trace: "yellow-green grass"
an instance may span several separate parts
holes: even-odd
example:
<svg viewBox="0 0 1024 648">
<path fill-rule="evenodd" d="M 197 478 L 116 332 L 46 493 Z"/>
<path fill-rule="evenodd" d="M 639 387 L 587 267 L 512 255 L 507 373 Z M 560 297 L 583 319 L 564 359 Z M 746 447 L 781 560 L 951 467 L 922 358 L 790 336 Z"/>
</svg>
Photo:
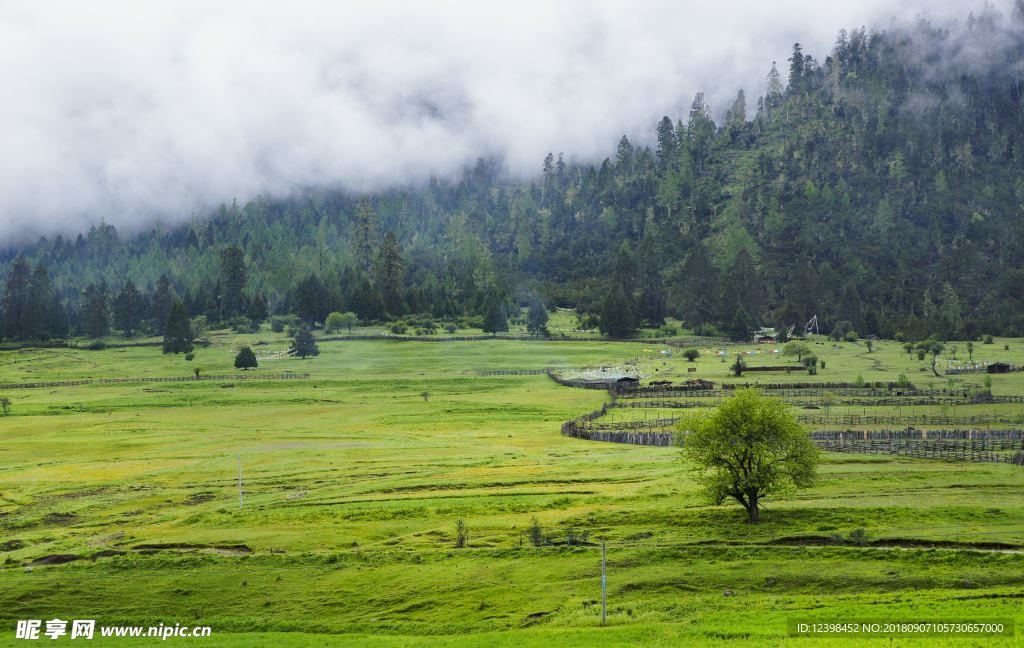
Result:
<svg viewBox="0 0 1024 648">
<path fill-rule="evenodd" d="M 607 393 L 561 387 L 545 376 L 477 376 L 479 371 L 620 362 L 654 348 L 643 344 L 475 341 L 462 343 L 325 342 L 320 357 L 272 362 L 253 373 L 309 372 L 310 380 L 107 384 L 2 392 L 12 399 L 11 415 L 0 419 L 0 537 L 7 568 L 0 572 L 0 618 L 9 619 L 96 614 L 105 619 L 210 619 L 215 631 L 292 630 L 357 634 L 326 639 L 329 645 L 364 645 L 365 632 L 395 635 L 377 645 L 443 644 L 463 633 L 542 626 L 521 634 L 473 635 L 479 645 L 565 641 L 696 645 L 746 635 L 765 645 L 827 645 L 785 638 L 784 622 L 791 609 L 832 615 L 849 609 L 874 619 L 880 603 L 897 612 L 959 613 L 989 604 L 1016 616 L 1016 600 L 965 598 L 1019 592 L 1021 570 L 1017 554 L 845 547 L 697 546 L 702 542 L 766 543 L 793 536 L 832 537 L 864 527 L 871 539 L 1020 544 L 1024 528 L 1024 472 L 1016 466 L 825 454 L 816 488 L 770 499 L 763 525 L 748 526 L 738 506 L 709 507 L 675 450 L 580 441 L 559 435 L 560 422 L 600 407 Z M 50 350 L 7 352 L 0 379 L 12 382 L 47 379 L 187 375 L 193 363 L 213 374 L 235 373 L 227 346 L 263 337 L 271 348 L 284 348 L 284 338 L 265 332 L 251 336 L 220 335 L 190 363 L 152 347 L 68 352 L 90 363 L 70 362 L 63 371 Z M 597 628 L 598 553 L 590 549 L 520 547 L 521 534 L 534 516 L 559 540 L 571 525 L 609 541 L 611 623 L 627 627 L 602 636 Z M 858 344 L 833 349 L 819 381 L 851 380 L 879 359 L 884 370 L 867 380 L 893 380 L 910 362 L 884 342 L 870 355 Z M 222 635 L 211 645 L 289 645 L 295 635 Z M 94 556 L 106 549 L 127 554 L 23 570 L 33 559 L 58 554 Z M 697 376 L 726 381 L 726 365 L 702 355 Z M 1020 376 L 996 376 L 996 394 L 1022 393 Z M 454 524 L 462 518 L 470 525 L 470 548 L 454 549 Z M 678 379 L 686 377 L 687 362 L 659 357 Z M 238 510 L 238 455 L 243 463 L 245 509 Z M 760 375 L 758 380 L 795 380 L 794 375 Z"/>
</svg>

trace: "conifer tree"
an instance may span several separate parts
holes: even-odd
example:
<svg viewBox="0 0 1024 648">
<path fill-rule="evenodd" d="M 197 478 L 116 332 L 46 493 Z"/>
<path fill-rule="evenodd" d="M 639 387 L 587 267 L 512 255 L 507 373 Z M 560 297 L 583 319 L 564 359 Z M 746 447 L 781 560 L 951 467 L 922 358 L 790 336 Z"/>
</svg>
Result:
<svg viewBox="0 0 1024 648">
<path fill-rule="evenodd" d="M 4 335 L 9 338 L 22 338 L 22 318 L 29 293 L 31 281 L 31 270 L 28 263 L 20 254 L 14 262 L 6 284 L 6 288 L 1 303 L 4 321 Z"/>
<path fill-rule="evenodd" d="M 403 249 L 399 244 L 393 231 L 389 231 L 385 236 L 384 241 L 376 258 L 374 269 L 375 281 L 382 295 L 387 312 L 393 316 L 398 317 L 403 314 L 404 308 L 402 292 L 404 286 L 403 279 L 407 264 L 402 255 Z"/>
<path fill-rule="evenodd" d="M 90 284 L 83 293 L 85 304 L 85 315 L 83 326 L 85 334 L 94 338 L 108 335 L 110 326 L 110 292 L 104 279 L 100 284 Z"/>
<path fill-rule="evenodd" d="M 357 206 L 351 234 L 352 251 L 355 261 L 357 270 L 362 272 L 371 273 L 378 241 L 378 233 L 379 229 L 377 213 L 373 208 L 368 197 L 363 195 Z"/>
<path fill-rule="evenodd" d="M 314 336 L 310 328 L 306 323 L 301 323 L 293 342 L 292 347 L 297 355 L 304 359 L 308 356 L 317 356 L 320 352 Z"/>
<path fill-rule="evenodd" d="M 172 298 L 169 281 L 166 274 L 162 274 L 158 280 L 156 289 L 154 292 L 152 302 L 152 316 L 156 335 L 164 335 L 168 316 L 172 303 Z"/>
<path fill-rule="evenodd" d="M 619 339 L 631 337 L 636 331 L 635 319 L 631 308 L 621 287 L 613 287 L 606 298 L 602 308 L 599 327 L 602 334 L 607 337 Z"/>
<path fill-rule="evenodd" d="M 235 357 L 234 364 L 234 368 L 239 369 L 247 370 L 250 368 L 258 368 L 258 363 L 255 354 L 249 346 L 243 346 L 238 352 Z"/>
<path fill-rule="evenodd" d="M 31 278 L 27 297 L 22 315 L 21 330 L 22 336 L 26 338 L 37 338 L 44 339 L 50 336 L 47 325 L 47 311 L 52 299 L 52 289 L 47 270 L 42 264 L 38 264 Z"/>
<path fill-rule="evenodd" d="M 47 328 L 51 337 L 56 338 L 63 338 L 67 337 L 70 331 L 70 325 L 67 314 L 59 294 L 55 289 L 52 294 L 49 306 L 47 309 Z"/>
<path fill-rule="evenodd" d="M 492 333 L 496 337 L 497 332 L 507 332 L 509 329 L 504 301 L 492 289 L 492 294 L 488 297 L 484 318 L 483 331 Z"/>
<path fill-rule="evenodd" d="M 245 264 L 245 252 L 237 247 L 230 247 L 221 252 L 221 266 L 219 279 L 220 289 L 220 311 L 223 318 L 228 319 L 244 312 L 247 301 L 244 293 L 248 275 L 248 270 Z"/>
<path fill-rule="evenodd" d="M 193 339 L 191 323 L 182 302 L 174 301 L 169 311 L 163 338 L 163 353 L 190 353 L 193 349 Z"/>
<path fill-rule="evenodd" d="M 127 337 L 131 337 L 141 326 L 144 314 L 143 309 L 143 299 L 135 284 L 129 278 L 124 285 L 122 290 L 114 300 L 114 314 L 115 328 L 122 330 Z"/>
</svg>

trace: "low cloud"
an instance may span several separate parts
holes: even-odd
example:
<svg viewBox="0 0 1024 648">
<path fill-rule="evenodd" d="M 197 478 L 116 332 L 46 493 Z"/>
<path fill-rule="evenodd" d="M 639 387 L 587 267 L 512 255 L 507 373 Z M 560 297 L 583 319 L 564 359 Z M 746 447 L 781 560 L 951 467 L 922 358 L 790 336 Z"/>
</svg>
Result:
<svg viewBox="0 0 1024 648">
<path fill-rule="evenodd" d="M 288 192 L 298 186 L 321 184 L 360 190 L 425 181 L 431 174 L 450 175 L 479 156 L 501 156 L 510 175 L 533 176 L 547 152 L 565 152 L 567 159 L 598 162 L 611 154 L 620 135 L 650 143 L 657 119 L 684 116 L 695 92 L 703 90 L 716 114 L 722 114 L 742 87 L 753 111 L 773 59 L 784 73 L 792 44 L 799 41 L 806 52 L 823 61 L 841 28 L 884 27 L 894 15 L 907 20 L 926 9 L 935 20 L 966 9 L 913 2 L 820 3 L 806 0 L 774 2 L 680 3 L 659 1 L 632 3 L 290 3 L 25 3 L 0 6 L 0 72 L 5 88 L 0 114 L 0 243 L 40 234 L 75 233 L 102 217 L 120 227 L 181 218 L 220 202 Z"/>
</svg>

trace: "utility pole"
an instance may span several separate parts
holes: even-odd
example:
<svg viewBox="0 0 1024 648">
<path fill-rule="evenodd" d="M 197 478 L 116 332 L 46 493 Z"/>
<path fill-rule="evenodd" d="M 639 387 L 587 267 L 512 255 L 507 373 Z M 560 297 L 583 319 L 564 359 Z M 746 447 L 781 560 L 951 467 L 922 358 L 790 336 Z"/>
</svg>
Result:
<svg viewBox="0 0 1024 648">
<path fill-rule="evenodd" d="M 240 509 L 244 508 L 243 507 L 242 480 L 242 472 L 240 455 L 238 456 L 239 476 L 238 480 L 239 486 L 239 499 Z"/>
<path fill-rule="evenodd" d="M 606 569 L 605 546 L 605 539 L 602 537 L 602 613 L 602 618 L 601 622 L 602 628 L 605 624 L 606 614 Z"/>
</svg>

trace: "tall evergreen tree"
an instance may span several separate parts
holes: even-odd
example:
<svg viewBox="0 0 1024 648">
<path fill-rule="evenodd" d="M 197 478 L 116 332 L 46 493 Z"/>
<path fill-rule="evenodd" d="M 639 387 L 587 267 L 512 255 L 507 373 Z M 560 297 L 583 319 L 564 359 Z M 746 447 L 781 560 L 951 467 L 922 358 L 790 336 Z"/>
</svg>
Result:
<svg viewBox="0 0 1024 648">
<path fill-rule="evenodd" d="M 360 199 L 357 206 L 351 234 L 351 246 L 357 270 L 368 273 L 372 273 L 372 265 L 378 243 L 379 229 L 378 216 L 370 202 L 369 197 L 364 195 Z"/>
<path fill-rule="evenodd" d="M 90 284 L 83 293 L 83 297 L 85 304 L 85 315 L 83 325 L 84 333 L 90 337 L 101 337 L 109 334 L 110 324 L 110 302 L 111 294 L 104 279 L 100 284 Z"/>
<path fill-rule="evenodd" d="M 70 325 L 66 311 L 64 307 L 58 291 L 53 290 L 49 306 L 47 309 L 47 328 L 51 337 L 56 338 L 63 338 L 67 337 L 70 331 Z"/>
<path fill-rule="evenodd" d="M 318 321 L 323 323 L 330 311 L 329 293 L 315 273 L 311 273 L 309 277 L 301 281 L 296 290 L 295 311 L 298 316 L 311 325 Z"/>
<path fill-rule="evenodd" d="M 193 339 L 191 323 L 183 304 L 174 300 L 169 311 L 167 321 L 164 328 L 163 345 L 163 353 L 190 353 L 193 349 Z"/>
<path fill-rule="evenodd" d="M 374 270 L 375 281 L 383 297 L 386 310 L 393 316 L 398 317 L 402 315 L 404 310 L 403 298 L 404 276 L 407 264 L 402 255 L 403 249 L 399 244 L 393 231 L 388 231 L 375 261 Z"/>
<path fill-rule="evenodd" d="M 156 335 L 163 335 L 165 330 L 167 319 L 172 303 L 172 296 L 170 288 L 170 284 L 166 274 L 162 274 L 158 280 L 156 289 L 153 294 L 151 312 Z"/>
<path fill-rule="evenodd" d="M 223 318 L 227 319 L 244 313 L 247 302 L 245 294 L 245 288 L 248 277 L 248 270 L 245 263 L 245 252 L 237 247 L 229 247 L 222 251 L 219 282 L 220 286 L 220 311 Z"/>
<path fill-rule="evenodd" d="M 703 244 L 697 243 L 691 250 L 683 264 L 675 274 L 676 288 L 673 292 L 678 295 L 678 317 L 692 327 L 696 327 L 711 323 L 715 320 L 717 305 L 716 293 L 717 274 Z"/>
<path fill-rule="evenodd" d="M 129 278 L 124 285 L 122 290 L 114 300 L 113 308 L 115 328 L 123 331 L 126 336 L 130 337 L 140 328 L 145 314 L 143 297 L 134 283 Z"/>
<path fill-rule="evenodd" d="M 498 293 L 496 289 L 492 288 L 489 292 L 485 306 L 483 331 L 491 333 L 496 337 L 497 332 L 507 332 L 509 328 L 504 300 Z"/>
<path fill-rule="evenodd" d="M 666 308 L 666 298 L 664 284 L 661 276 L 662 256 L 656 240 L 658 236 L 649 228 L 645 233 L 637 252 L 637 273 L 639 281 L 639 291 L 636 312 L 638 318 L 655 326 L 662 326 L 665 322 Z"/>
<path fill-rule="evenodd" d="M 616 286 L 611 289 L 604 301 L 601 312 L 599 328 L 602 334 L 607 337 L 618 339 L 631 337 L 636 331 L 635 319 L 629 302 L 626 298 L 624 291 L 621 287 Z"/>
<path fill-rule="evenodd" d="M 47 324 L 48 318 L 48 309 L 52 300 L 52 288 L 46 267 L 39 263 L 31 278 L 28 295 L 22 315 L 21 330 L 22 335 L 27 338 L 45 338 L 50 336 Z"/>
<path fill-rule="evenodd" d="M 9 338 L 22 338 L 22 318 L 29 295 L 31 280 L 31 268 L 23 256 L 19 255 L 15 260 L 8 278 L 4 295 L 0 304 L 2 306 L 4 323 L 4 335 Z"/>
<path fill-rule="evenodd" d="M 304 359 L 308 356 L 317 356 L 320 352 L 314 336 L 309 326 L 302 322 L 293 342 L 292 347 L 297 355 Z"/>
</svg>

